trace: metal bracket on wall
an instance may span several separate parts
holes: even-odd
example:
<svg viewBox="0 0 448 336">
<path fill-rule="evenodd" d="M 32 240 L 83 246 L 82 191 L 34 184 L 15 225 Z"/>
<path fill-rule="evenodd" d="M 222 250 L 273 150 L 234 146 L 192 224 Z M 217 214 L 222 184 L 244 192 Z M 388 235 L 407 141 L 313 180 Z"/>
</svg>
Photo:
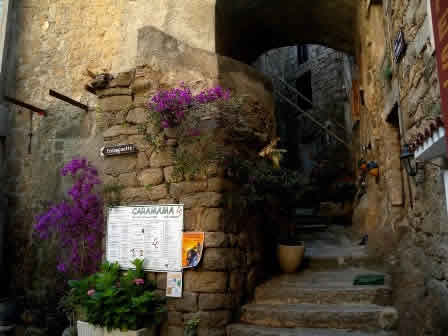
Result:
<svg viewBox="0 0 448 336">
<path fill-rule="evenodd" d="M 15 104 L 15 105 L 23 107 L 33 112 L 43 116 L 47 116 L 47 111 L 30 104 L 26 103 L 14 98 L 8 96 L 4 96 L 4 99 L 8 102 Z"/>
<path fill-rule="evenodd" d="M 54 97 L 72 105 L 84 110 L 84 111 L 88 112 L 88 106 L 84 104 L 66 96 L 62 94 L 50 89 L 49 92 L 50 96 Z"/>
<path fill-rule="evenodd" d="M 8 102 L 12 103 L 18 106 L 28 109 L 30 112 L 30 126 L 28 136 L 29 136 L 28 153 L 31 154 L 32 141 L 33 133 L 32 134 L 33 128 L 33 120 L 32 113 L 38 113 L 38 114 L 43 116 L 47 116 L 47 111 L 37 107 L 8 96 L 4 96 L 4 99 Z"/>
</svg>

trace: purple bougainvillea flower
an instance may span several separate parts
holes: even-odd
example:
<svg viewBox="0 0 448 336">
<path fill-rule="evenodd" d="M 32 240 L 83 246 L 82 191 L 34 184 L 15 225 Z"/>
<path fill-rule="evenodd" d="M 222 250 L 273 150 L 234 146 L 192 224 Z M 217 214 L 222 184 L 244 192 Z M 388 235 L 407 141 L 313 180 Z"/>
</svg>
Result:
<svg viewBox="0 0 448 336">
<path fill-rule="evenodd" d="M 186 119 L 185 115 L 188 111 L 189 107 L 195 104 L 206 104 L 221 99 L 228 99 L 230 96 L 230 90 L 225 90 L 219 86 L 201 91 L 200 93 L 194 96 L 189 88 L 183 83 L 181 83 L 179 88 L 174 88 L 167 90 L 160 91 L 149 100 L 147 104 L 148 108 L 159 114 L 162 120 L 161 123 L 161 127 L 168 128 L 179 126 L 182 121 Z"/>
<path fill-rule="evenodd" d="M 164 128 L 170 128 L 170 123 L 166 120 L 164 120 L 161 122 L 161 126 Z"/>
<path fill-rule="evenodd" d="M 56 237 L 61 250 L 57 270 L 62 273 L 68 273 L 72 276 L 76 277 L 96 271 L 101 261 L 102 249 L 102 240 L 104 231 L 103 210 L 103 203 L 99 194 L 94 190 L 96 185 L 101 183 L 98 177 L 98 171 L 84 158 L 74 158 L 62 168 L 61 175 L 65 176 L 69 175 L 75 180 L 68 192 L 68 198 L 52 206 L 43 214 L 36 217 L 35 230 L 41 239 L 47 239 L 51 237 Z"/>
<path fill-rule="evenodd" d="M 59 263 L 57 266 L 57 270 L 62 273 L 65 273 L 67 270 L 67 268 L 65 264 L 63 263 Z"/>
</svg>

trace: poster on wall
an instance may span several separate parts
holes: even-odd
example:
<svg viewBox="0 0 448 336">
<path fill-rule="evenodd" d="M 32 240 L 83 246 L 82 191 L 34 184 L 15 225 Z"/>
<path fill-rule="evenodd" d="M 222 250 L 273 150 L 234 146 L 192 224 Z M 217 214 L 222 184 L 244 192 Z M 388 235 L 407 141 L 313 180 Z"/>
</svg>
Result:
<svg viewBox="0 0 448 336">
<path fill-rule="evenodd" d="M 182 271 L 182 242 L 183 220 L 183 205 L 176 204 L 174 205 L 149 205 L 112 207 L 108 209 L 107 228 L 106 257 L 109 262 L 118 262 L 123 269 L 127 269 L 132 267 L 131 261 L 137 258 L 144 259 L 144 270 L 160 272 L 177 271 Z"/>
<path fill-rule="evenodd" d="M 203 232 L 186 232 L 183 234 L 182 255 L 182 268 L 190 268 L 198 266 L 202 256 L 203 252 L 205 233 Z"/>
<path fill-rule="evenodd" d="M 167 273 L 167 277 L 166 296 L 169 297 L 175 297 L 179 298 L 182 297 L 182 272 L 169 272 Z"/>
</svg>

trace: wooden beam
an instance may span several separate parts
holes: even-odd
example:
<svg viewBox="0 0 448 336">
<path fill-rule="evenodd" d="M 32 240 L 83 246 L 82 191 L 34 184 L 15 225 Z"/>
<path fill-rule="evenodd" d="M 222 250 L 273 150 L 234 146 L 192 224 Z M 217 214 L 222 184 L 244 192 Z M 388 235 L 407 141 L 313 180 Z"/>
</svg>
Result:
<svg viewBox="0 0 448 336">
<path fill-rule="evenodd" d="M 84 104 L 66 96 L 55 91 L 50 89 L 49 92 L 50 96 L 52 96 L 65 102 L 84 110 L 87 112 L 88 112 L 88 106 Z"/>
<path fill-rule="evenodd" d="M 47 114 L 46 110 L 44 110 L 42 109 L 27 103 L 23 102 L 19 100 L 8 96 L 4 96 L 4 99 L 9 102 L 14 104 L 25 108 L 33 112 L 37 113 L 41 115 L 46 116 Z"/>
</svg>

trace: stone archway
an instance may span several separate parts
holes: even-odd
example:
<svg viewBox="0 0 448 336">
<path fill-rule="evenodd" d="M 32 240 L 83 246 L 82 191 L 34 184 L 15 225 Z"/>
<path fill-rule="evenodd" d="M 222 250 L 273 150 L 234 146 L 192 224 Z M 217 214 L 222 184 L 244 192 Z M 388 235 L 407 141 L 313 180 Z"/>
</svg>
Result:
<svg viewBox="0 0 448 336">
<path fill-rule="evenodd" d="M 137 30 L 145 26 L 149 25 L 193 47 L 227 56 L 243 62 L 248 63 L 267 50 L 295 44 L 319 44 L 354 55 L 355 19 L 360 0 L 316 0 L 312 1 L 300 0 L 191 0 L 187 1 L 171 0 L 135 0 L 129 4 L 121 19 L 126 29 L 126 39 L 121 42 L 121 65 L 132 66 L 137 40 Z"/>
<path fill-rule="evenodd" d="M 216 53 L 236 59 L 243 62 L 250 63 L 259 55 L 268 50 L 289 45 L 302 44 L 321 44 L 350 54 L 354 52 L 356 10 L 360 0 L 318 0 L 312 1 L 298 0 L 284 0 L 280 1 L 262 0 L 253 1 L 245 0 L 216 0 L 215 11 L 215 33 Z"/>
</svg>

